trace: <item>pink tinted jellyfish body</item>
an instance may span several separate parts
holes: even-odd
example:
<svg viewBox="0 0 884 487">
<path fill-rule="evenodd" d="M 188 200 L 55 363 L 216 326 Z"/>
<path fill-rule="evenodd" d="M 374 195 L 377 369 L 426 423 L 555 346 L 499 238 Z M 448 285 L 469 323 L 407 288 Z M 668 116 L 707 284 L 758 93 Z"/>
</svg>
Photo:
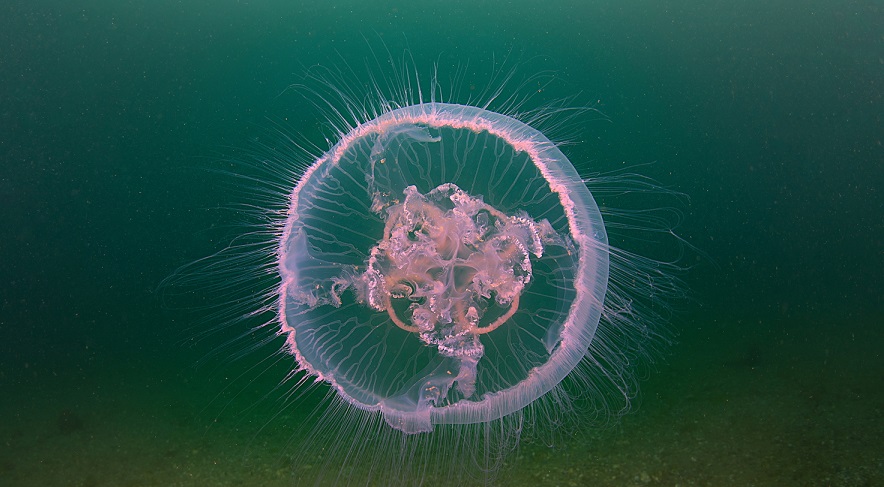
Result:
<svg viewBox="0 0 884 487">
<path fill-rule="evenodd" d="M 571 162 L 542 133 L 513 118 L 475 107 L 442 103 L 423 103 L 393 110 L 354 128 L 305 172 L 291 193 L 288 213 L 278 250 L 280 278 L 278 312 L 287 347 L 303 370 L 331 384 L 345 402 L 362 410 L 379 411 L 390 426 L 406 433 L 431 432 L 435 424 L 468 424 L 490 422 L 517 412 L 554 388 L 580 363 L 593 340 L 603 308 L 609 274 L 607 234 L 597 204 Z"/>
<path fill-rule="evenodd" d="M 257 185 L 248 197 L 263 193 L 271 198 L 237 208 L 252 216 L 254 227 L 216 254 L 184 267 L 166 283 L 213 296 L 218 308 L 206 318 L 238 329 L 241 321 L 271 313 L 274 317 L 229 341 L 248 339 L 245 348 L 251 351 L 281 335 L 285 338 L 280 361 L 296 359 L 295 388 L 313 380 L 331 385 L 319 422 L 305 441 L 295 471 L 320 483 L 457 484 L 466 479 L 491 479 L 526 430 L 544 435 L 579 415 L 604 419 L 627 410 L 636 389 L 633 368 L 661 342 L 658 325 L 668 318 L 668 301 L 682 293 L 672 274 L 675 262 L 657 260 L 609 246 L 609 236 L 621 242 L 637 231 L 644 242 L 673 237 L 670 215 L 647 209 L 647 195 L 672 194 L 645 178 L 621 172 L 583 175 L 537 127 L 574 120 L 572 112 L 553 107 L 523 111 L 534 90 L 497 100 L 513 73 L 505 76 L 499 89 L 485 92 L 482 107 L 438 102 L 441 91 L 435 75 L 428 85 L 429 103 L 424 100 L 417 74 L 409 75 L 410 62 L 398 69 L 393 62 L 391 76 L 368 76 L 369 93 L 345 71 L 307 75 L 319 88 L 305 87 L 308 96 L 338 130 L 329 150 L 302 163 L 302 148 L 287 138 L 260 155 L 262 176 L 242 176 Z M 612 212 L 609 204 L 624 197 L 640 206 Z M 312 469 L 307 457 L 321 461 L 326 468 Z M 593 196 L 606 199 L 602 211 Z M 257 345 L 258 330 L 269 333 Z"/>
</svg>

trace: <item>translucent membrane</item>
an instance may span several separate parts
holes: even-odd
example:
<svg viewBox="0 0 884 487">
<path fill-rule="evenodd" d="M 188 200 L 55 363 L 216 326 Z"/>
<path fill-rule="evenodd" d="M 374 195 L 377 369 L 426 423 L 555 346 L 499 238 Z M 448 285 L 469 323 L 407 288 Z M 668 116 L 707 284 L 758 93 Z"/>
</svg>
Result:
<svg viewBox="0 0 884 487">
<path fill-rule="evenodd" d="M 579 364 L 596 333 L 607 285 L 609 260 L 606 232 L 596 203 L 571 163 L 543 134 L 516 119 L 474 107 L 429 102 L 394 110 L 353 129 L 307 170 L 291 194 L 289 213 L 280 243 L 280 316 L 288 347 L 304 370 L 331 384 L 343 399 L 360 409 L 381 411 L 388 424 L 407 433 L 432 431 L 433 425 L 488 422 L 517 412 L 552 389 Z"/>
</svg>

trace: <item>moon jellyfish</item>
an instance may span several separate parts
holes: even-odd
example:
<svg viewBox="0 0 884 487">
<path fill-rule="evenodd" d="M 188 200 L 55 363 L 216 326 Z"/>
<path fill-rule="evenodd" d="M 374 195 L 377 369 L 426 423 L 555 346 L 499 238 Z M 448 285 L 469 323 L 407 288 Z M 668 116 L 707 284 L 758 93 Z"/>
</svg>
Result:
<svg viewBox="0 0 884 487">
<path fill-rule="evenodd" d="M 194 295 L 205 296 L 206 321 L 217 323 L 206 335 L 252 352 L 277 341 L 282 346 L 271 365 L 289 371 L 293 388 L 306 391 L 311 378 L 327 399 L 315 408 L 316 422 L 305 415 L 311 402 L 300 394 L 284 395 L 286 426 L 303 436 L 293 470 L 298 483 L 405 485 L 488 483 L 523 436 L 554 440 L 561 424 L 579 425 L 594 417 L 604 420 L 626 410 L 636 391 L 634 368 L 662 342 L 658 325 L 667 319 L 670 300 L 682 291 L 672 275 L 677 259 L 654 259 L 620 247 L 638 241 L 653 253 L 671 243 L 673 215 L 652 197 L 671 194 L 644 177 L 623 172 L 591 173 L 578 150 L 571 161 L 545 134 L 589 110 L 525 109 L 536 89 L 501 97 L 511 75 L 505 75 L 501 87 L 463 97 L 468 104 L 455 104 L 457 87 L 444 101 L 436 75 L 423 87 L 407 61 L 400 69 L 391 61 L 391 72 L 365 77 L 330 70 L 306 76 L 319 87 L 302 87 L 336 134 L 323 150 L 307 151 L 287 137 L 263 143 L 240 174 L 249 200 L 235 210 L 253 225 L 218 253 L 181 269 L 167 281 L 190 308 Z M 251 372 L 234 375 L 252 385 Z M 273 397 L 261 388 L 257 397 Z"/>
<path fill-rule="evenodd" d="M 431 102 L 398 108 L 356 126 L 307 169 L 292 192 L 278 250 L 280 276 L 278 313 L 288 350 L 306 372 L 330 384 L 341 398 L 358 409 L 380 412 L 388 425 L 409 434 L 432 432 L 435 425 L 486 423 L 518 412 L 557 386 L 582 361 L 594 338 L 604 306 L 609 276 L 609 250 L 604 222 L 594 198 L 568 158 L 540 132 L 514 118 L 471 106 Z"/>
</svg>

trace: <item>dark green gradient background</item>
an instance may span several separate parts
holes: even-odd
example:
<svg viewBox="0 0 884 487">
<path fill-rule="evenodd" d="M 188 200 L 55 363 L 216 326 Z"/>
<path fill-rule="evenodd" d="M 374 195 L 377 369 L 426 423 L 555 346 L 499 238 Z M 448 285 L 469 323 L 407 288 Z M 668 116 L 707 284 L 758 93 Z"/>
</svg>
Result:
<svg viewBox="0 0 884 487">
<path fill-rule="evenodd" d="M 636 169 L 690 198 L 678 233 L 710 258 L 689 254 L 684 280 L 694 295 L 670 324 L 680 337 L 645 383 L 637 411 L 602 432 L 562 440 L 553 450 L 532 442 L 511 458 L 502 479 L 510 485 L 870 485 L 884 483 L 881 404 L 884 251 L 882 89 L 884 81 L 884 7 L 875 1 L 393 2 L 99 1 L 33 1 L 0 4 L 0 485 L 297 485 L 311 464 L 287 447 L 290 437 L 313 424 L 296 407 L 247 409 L 281 380 L 286 364 L 258 368 L 250 387 L 226 386 L 258 361 L 232 362 L 223 349 L 203 368 L 190 367 L 220 344 L 209 340 L 183 347 L 191 317 L 164 309 L 155 289 L 176 267 L 226 246 L 235 217 L 215 209 L 231 202 L 218 161 L 265 138 L 278 125 L 324 149 L 328 126 L 301 97 L 285 90 L 312 65 L 363 67 L 372 49 L 408 50 L 424 74 L 437 62 L 442 74 L 463 67 L 462 91 L 487 84 L 493 61 L 509 56 L 524 75 L 550 70 L 557 81 L 531 101 L 540 104 L 579 94 L 575 101 L 596 106 L 607 118 L 588 116 L 568 128 L 572 161 L 586 169 L 602 172 L 652 162 Z"/>
</svg>

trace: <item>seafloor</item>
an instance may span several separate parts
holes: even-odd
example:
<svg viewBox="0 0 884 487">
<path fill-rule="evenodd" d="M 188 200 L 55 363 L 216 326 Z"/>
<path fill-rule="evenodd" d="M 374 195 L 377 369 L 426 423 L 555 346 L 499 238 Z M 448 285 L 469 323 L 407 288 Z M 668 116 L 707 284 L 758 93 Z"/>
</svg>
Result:
<svg viewBox="0 0 884 487">
<path fill-rule="evenodd" d="M 785 321 L 730 323 L 692 319 L 675 324 L 683 330 L 676 344 L 642 384 L 641 399 L 633 412 L 600 431 L 566 437 L 552 449 L 540 443 L 524 442 L 518 452 L 510 456 L 496 483 L 508 486 L 804 486 L 884 486 L 884 358 L 875 345 L 881 343 L 881 319 L 858 321 L 847 323 L 806 323 Z M 287 486 L 304 484 L 318 466 L 294 447 L 292 436 L 304 423 L 296 411 L 278 411 L 276 416 L 232 404 L 248 404 L 263 382 L 225 388 L 228 377 L 183 366 L 172 360 L 147 360 L 144 355 L 89 361 L 86 368 L 33 371 L 28 377 L 0 375 L 0 486 Z M 259 377 L 271 386 L 280 379 L 272 369 Z M 172 350 L 168 356 L 187 357 L 186 351 Z M 442 478 L 427 485 L 446 485 Z M 213 407 L 220 401 L 229 411 Z"/>
</svg>

